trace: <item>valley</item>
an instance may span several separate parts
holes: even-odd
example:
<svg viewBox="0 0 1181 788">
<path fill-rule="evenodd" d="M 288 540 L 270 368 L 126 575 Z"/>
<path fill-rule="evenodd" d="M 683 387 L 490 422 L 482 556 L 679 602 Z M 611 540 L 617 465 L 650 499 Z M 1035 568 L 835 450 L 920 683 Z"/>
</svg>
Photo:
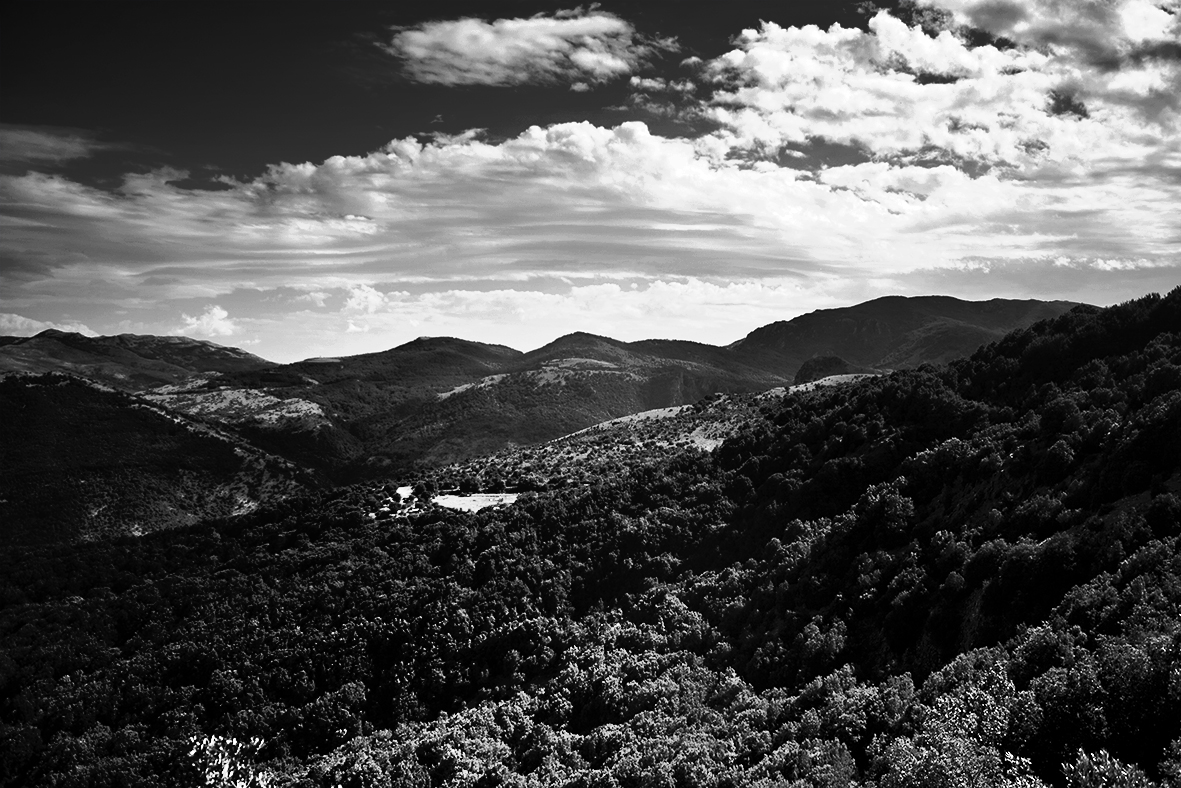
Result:
<svg viewBox="0 0 1181 788">
<path fill-rule="evenodd" d="M 118 389 L 183 415 L 231 431 L 260 450 L 301 466 L 322 487 L 429 469 L 515 447 L 534 446 L 616 418 L 653 409 L 693 405 L 708 396 L 751 394 L 791 385 L 806 362 L 805 374 L 872 373 L 962 357 L 1006 332 L 1070 309 L 1068 302 L 1006 301 L 969 302 L 947 297 L 891 298 L 841 309 L 823 310 L 761 328 L 728 347 L 673 340 L 620 341 L 584 333 L 572 333 L 530 352 L 453 338 L 422 338 L 379 353 L 276 364 L 238 350 L 179 337 L 114 336 L 93 338 L 56 331 L 0 341 L 0 374 L 63 372 Z"/>
</svg>

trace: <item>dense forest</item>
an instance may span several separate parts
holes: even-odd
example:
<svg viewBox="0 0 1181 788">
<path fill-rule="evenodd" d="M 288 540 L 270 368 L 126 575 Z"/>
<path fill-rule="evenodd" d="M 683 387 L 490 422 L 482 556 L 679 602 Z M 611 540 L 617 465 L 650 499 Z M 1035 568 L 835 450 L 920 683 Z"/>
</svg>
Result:
<svg viewBox="0 0 1181 788">
<path fill-rule="evenodd" d="M 266 454 L 230 431 L 183 416 L 144 399 L 70 374 L 54 373 L 0 377 L 0 553 L 12 545 L 77 540 L 101 540 L 193 524 L 204 519 L 249 511 L 261 502 L 280 499 L 313 485 L 310 475 L 280 457 Z"/>
<path fill-rule="evenodd" d="M 1008 335 L 965 359 L 768 400 L 717 450 L 663 447 L 575 483 L 522 495 L 513 506 L 470 513 L 431 508 L 403 518 L 368 519 L 382 487 L 361 485 L 294 498 L 239 516 L 133 539 L 9 550 L 0 560 L 0 782 L 44 786 L 241 785 L 389 788 L 440 786 L 1144 786 L 1181 784 L 1181 297 L 1181 288 L 1106 309 L 1083 307 Z"/>
</svg>

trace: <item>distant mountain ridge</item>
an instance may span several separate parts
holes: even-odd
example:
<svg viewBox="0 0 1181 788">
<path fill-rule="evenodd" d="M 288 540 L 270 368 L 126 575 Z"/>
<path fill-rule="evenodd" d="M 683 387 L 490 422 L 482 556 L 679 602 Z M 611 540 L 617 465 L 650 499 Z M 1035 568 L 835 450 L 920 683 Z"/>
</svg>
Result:
<svg viewBox="0 0 1181 788">
<path fill-rule="evenodd" d="M 31 337 L 0 337 L 0 372 L 25 372 L 29 373 L 68 372 L 127 391 L 136 391 L 155 386 L 179 382 L 200 373 L 222 373 L 266 369 L 277 364 L 242 350 L 188 337 L 126 334 L 94 337 L 49 328 Z"/>
<path fill-rule="evenodd" d="M 967 301 L 947 296 L 887 296 L 849 307 L 813 311 L 788 321 L 779 321 L 757 329 L 728 347 L 740 354 L 763 358 L 775 356 L 795 373 L 803 362 L 815 356 L 837 356 L 854 365 L 881 368 L 910 368 L 926 363 L 941 363 L 969 355 L 978 347 L 998 339 L 1008 332 L 1061 314 L 1078 305 L 1074 302 L 997 299 L 982 301 Z"/>
<path fill-rule="evenodd" d="M 709 395 L 754 393 L 791 384 L 808 360 L 836 356 L 852 371 L 905 368 L 963 357 L 1007 332 L 1068 311 L 1074 303 L 996 299 L 974 303 L 946 296 L 913 297 L 889 296 L 846 308 L 821 310 L 759 328 L 727 347 L 681 340 L 653 339 L 628 342 L 581 332 L 570 333 L 532 351 L 448 337 L 424 337 L 384 351 L 353 356 L 315 358 L 279 365 L 243 351 L 189 338 L 125 335 L 95 338 L 49 330 L 31 338 L 0 338 L 0 372 L 64 371 L 147 397 L 156 405 L 235 431 L 254 445 L 317 472 L 324 483 L 334 484 L 384 476 L 424 465 L 436 465 L 554 439 L 601 422 L 652 409 L 692 404 Z"/>
</svg>

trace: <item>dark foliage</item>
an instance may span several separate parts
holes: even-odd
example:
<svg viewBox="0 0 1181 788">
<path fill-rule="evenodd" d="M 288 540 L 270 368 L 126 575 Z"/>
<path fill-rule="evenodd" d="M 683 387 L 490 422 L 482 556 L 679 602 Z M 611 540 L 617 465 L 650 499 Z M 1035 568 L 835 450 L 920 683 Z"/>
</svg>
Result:
<svg viewBox="0 0 1181 788">
<path fill-rule="evenodd" d="M 301 476 L 286 462 L 260 452 L 237 437 L 167 411 L 137 397 L 58 373 L 0 378 L 0 548 L 12 544 L 116 537 L 193 524 L 209 517 L 227 515 L 301 490 Z"/>
</svg>

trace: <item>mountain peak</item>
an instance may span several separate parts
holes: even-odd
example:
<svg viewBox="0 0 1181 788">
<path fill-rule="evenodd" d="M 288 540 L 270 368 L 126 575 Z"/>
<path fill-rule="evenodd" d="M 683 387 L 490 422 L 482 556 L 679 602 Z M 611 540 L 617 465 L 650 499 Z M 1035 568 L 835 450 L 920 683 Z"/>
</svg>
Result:
<svg viewBox="0 0 1181 788">
<path fill-rule="evenodd" d="M 546 349 L 566 347 L 578 347 L 600 345 L 605 345 L 615 347 L 621 347 L 625 345 L 622 341 L 581 331 L 576 331 L 559 337 L 531 353 L 536 353 Z"/>
<path fill-rule="evenodd" d="M 611 342 L 618 342 L 611 338 L 582 331 L 575 331 L 557 338 L 553 342 L 570 341 L 595 340 Z"/>
<path fill-rule="evenodd" d="M 786 321 L 779 321 L 763 326 L 728 347 L 732 350 L 769 363 L 783 364 L 785 374 L 794 374 L 801 364 L 812 357 L 840 357 L 852 366 L 897 368 L 915 366 L 925 361 L 938 363 L 969 354 L 1007 332 L 1058 315 L 1073 307 L 1073 302 L 1001 299 L 969 301 L 949 296 L 892 296 L 882 297 L 847 307 L 816 310 Z"/>
<path fill-rule="evenodd" d="M 580 331 L 562 336 L 543 346 L 526 354 L 525 358 L 532 362 L 542 361 L 576 356 L 582 358 L 618 363 L 636 354 L 627 348 L 627 344 L 621 341 Z"/>
<path fill-rule="evenodd" d="M 392 349 L 439 347 L 473 345 L 478 345 L 483 344 L 478 342 L 450 336 L 428 336 L 424 335 L 397 346 Z"/>
<path fill-rule="evenodd" d="M 363 354 L 367 355 L 377 355 L 391 353 L 420 352 L 441 352 L 445 351 L 463 353 L 474 353 L 478 355 L 511 356 L 521 355 L 519 350 L 503 345 L 487 343 L 450 336 L 422 336 L 415 339 L 376 354 Z"/>
<path fill-rule="evenodd" d="M 188 337 L 123 334 L 107 336 L 92 336 L 50 328 L 30 337 L 0 344 L 0 370 L 40 373 L 65 370 L 123 390 L 134 391 L 179 381 L 196 374 L 272 368 L 273 363 L 242 350 Z"/>
</svg>

